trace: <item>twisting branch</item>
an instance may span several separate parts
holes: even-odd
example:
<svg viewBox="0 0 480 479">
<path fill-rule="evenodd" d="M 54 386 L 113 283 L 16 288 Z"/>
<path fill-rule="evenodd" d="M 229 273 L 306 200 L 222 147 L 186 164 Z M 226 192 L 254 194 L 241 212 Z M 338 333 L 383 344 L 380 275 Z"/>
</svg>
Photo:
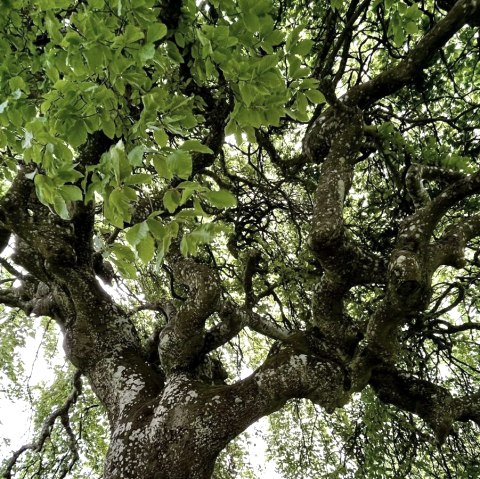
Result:
<svg viewBox="0 0 480 479">
<path fill-rule="evenodd" d="M 221 321 L 205 333 L 204 352 L 206 354 L 224 345 L 232 339 L 243 329 L 247 322 L 247 313 L 240 307 L 230 301 L 226 301 L 219 309 L 218 314 L 221 320 Z"/>
<path fill-rule="evenodd" d="M 351 186 L 354 168 L 364 132 L 362 114 L 357 110 L 343 110 L 339 106 L 337 111 L 332 108 L 321 120 L 326 122 L 324 131 L 318 131 L 314 128 L 307 133 L 304 140 L 304 148 L 309 156 L 324 155 L 325 148 L 329 150 L 321 169 L 321 174 L 316 192 L 310 240 L 310 244 L 322 267 L 323 275 L 314 292 L 313 312 L 315 325 L 319 327 L 323 333 L 346 350 L 350 350 L 352 345 L 357 339 L 357 333 L 343 313 L 343 298 L 350 288 L 356 285 L 374 282 L 379 283 L 385 282 L 386 276 L 385 262 L 364 249 L 350 236 L 345 227 L 343 216 L 344 202 Z"/>
<path fill-rule="evenodd" d="M 283 341 L 286 340 L 292 336 L 292 332 L 274 322 L 259 314 L 254 312 L 246 306 L 240 307 L 229 301 L 222 305 L 218 312 L 221 321 L 205 333 L 204 352 L 202 353 L 206 354 L 222 346 L 235 337 L 242 330 L 247 327 L 258 333 L 271 339 Z"/>
<path fill-rule="evenodd" d="M 165 327 L 160 334 L 159 353 L 162 366 L 166 372 L 190 368 L 203 350 L 205 332 L 204 328 L 206 319 L 218 309 L 220 292 L 217 278 L 212 270 L 208 265 L 199 263 L 191 259 L 186 259 L 174 254 L 171 259 L 175 277 L 179 281 L 189 287 L 189 295 L 186 301 Z"/>
<path fill-rule="evenodd" d="M 53 411 L 44 421 L 39 437 L 33 442 L 23 446 L 15 452 L 7 462 L 2 475 L 5 479 L 12 479 L 12 471 L 22 454 L 28 451 L 40 452 L 43 450 L 46 440 L 50 438 L 53 427 L 57 419 L 60 418 L 62 424 L 69 437 L 69 445 L 72 455 L 72 459 L 68 467 L 69 471 L 80 457 L 76 445 L 76 439 L 69 423 L 69 414 L 71 409 L 76 403 L 79 397 L 82 393 L 82 374 L 77 369 L 72 378 L 72 390 L 63 405 Z"/>
<path fill-rule="evenodd" d="M 272 339 L 283 341 L 291 337 L 293 333 L 285 328 L 270 320 L 256 313 L 253 312 L 248 314 L 248 318 L 247 321 L 248 327 L 257 332 Z"/>
<path fill-rule="evenodd" d="M 462 397 L 453 397 L 448 390 L 429 381 L 416 378 L 410 374 L 392 367 L 380 366 L 373 371 L 370 383 L 380 400 L 386 403 L 392 404 L 406 411 L 412 412 L 422 418 L 434 431 L 437 441 L 442 444 L 450 432 L 454 421 L 461 421 L 465 422 L 471 420 L 480 426 L 480 394 L 476 394 Z"/>
<path fill-rule="evenodd" d="M 416 209 L 419 209 L 427 205 L 430 201 L 430 197 L 428 193 L 423 184 L 423 169 L 422 165 L 416 164 L 412 164 L 408 170 L 405 178 L 405 182 L 406 188 L 413 202 Z"/>
<path fill-rule="evenodd" d="M 480 172 L 461 179 L 448 187 L 425 206 L 409 217 L 402 223 L 394 249 L 390 256 L 388 281 L 385 298 L 369 321 L 363 348 L 358 349 L 354 367 L 361 388 L 361 382 L 367 380 L 374 364 L 380 360 L 387 363 L 395 359 L 398 349 L 397 336 L 400 326 L 407 321 L 411 313 L 425 310 L 430 300 L 432 275 L 441 264 L 449 264 L 460 268 L 463 264 L 463 251 L 469 238 L 476 236 L 480 233 L 480 220 L 476 215 L 462 224 L 450 226 L 441 239 L 432 245 L 430 243 L 434 230 L 447 211 L 462 200 L 480 191 Z"/>
<path fill-rule="evenodd" d="M 429 268 L 434 271 L 441 265 L 448 265 L 459 269 L 465 265 L 465 247 L 470 239 L 480 236 L 480 215 L 476 215 L 469 218 L 463 218 L 449 226 L 438 240 L 433 243 L 429 248 L 429 258 L 430 256 Z"/>
</svg>

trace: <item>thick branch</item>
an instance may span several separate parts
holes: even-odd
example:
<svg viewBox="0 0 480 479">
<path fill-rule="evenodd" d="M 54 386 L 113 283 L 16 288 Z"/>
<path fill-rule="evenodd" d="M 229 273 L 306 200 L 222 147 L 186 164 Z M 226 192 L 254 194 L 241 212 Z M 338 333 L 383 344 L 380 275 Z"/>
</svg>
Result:
<svg viewBox="0 0 480 479">
<path fill-rule="evenodd" d="M 423 184 L 423 169 L 422 165 L 415 164 L 411 165 L 407 172 L 406 176 L 405 181 L 406 188 L 413 202 L 416 209 L 419 209 L 427 205 L 430 201 L 430 197 L 428 193 Z"/>
<path fill-rule="evenodd" d="M 469 218 L 465 218 L 449 226 L 438 240 L 429 247 L 429 267 L 431 271 L 435 271 L 440 265 L 448 265 L 459 269 L 465 265 L 465 248 L 469 240 L 480 235 L 480 216 L 476 215 Z"/>
<path fill-rule="evenodd" d="M 205 336 L 204 324 L 207 318 L 217 310 L 220 291 L 217 278 L 212 270 L 205 264 L 201 264 L 191 259 L 185 259 L 177 255 L 172 255 L 172 265 L 176 279 L 189 287 L 189 297 L 160 334 L 159 353 L 162 365 L 166 372 L 191 368 L 203 349 Z"/>
<path fill-rule="evenodd" d="M 373 371 L 370 383 L 380 400 L 386 403 L 392 404 L 405 411 L 411 412 L 424 419 L 434 432 L 439 443 L 443 443 L 450 432 L 455 421 L 466 421 L 471 420 L 480 426 L 480 394 L 454 398 L 448 390 L 429 381 L 416 378 L 410 374 L 391 367 L 379 367 Z"/>
</svg>

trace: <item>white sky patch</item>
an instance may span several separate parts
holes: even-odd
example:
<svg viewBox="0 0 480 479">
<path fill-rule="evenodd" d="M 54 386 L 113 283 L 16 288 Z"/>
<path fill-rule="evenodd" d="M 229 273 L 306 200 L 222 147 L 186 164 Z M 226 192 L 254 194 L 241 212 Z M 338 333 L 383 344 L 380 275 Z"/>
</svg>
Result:
<svg viewBox="0 0 480 479">
<path fill-rule="evenodd" d="M 13 402 L 7 399 L 1 392 L 9 388 L 8 379 L 3 384 L 3 378 L 0 387 L 0 458 L 5 458 L 23 445 L 32 442 L 35 438 L 31 437 L 33 433 L 32 424 L 34 411 L 27 400 L 17 400 Z M 25 374 L 27 381 L 25 388 L 30 390 L 41 384 L 49 385 L 54 381 L 53 367 L 64 365 L 65 361 L 61 353 L 48 360 L 42 352 L 41 344 L 44 339 L 44 328 L 38 328 L 35 337 L 27 339 L 26 346 L 19 351 L 21 359 L 25 366 Z M 59 332 L 59 343 L 63 340 Z M 60 352 L 61 344 L 57 347 Z"/>
</svg>

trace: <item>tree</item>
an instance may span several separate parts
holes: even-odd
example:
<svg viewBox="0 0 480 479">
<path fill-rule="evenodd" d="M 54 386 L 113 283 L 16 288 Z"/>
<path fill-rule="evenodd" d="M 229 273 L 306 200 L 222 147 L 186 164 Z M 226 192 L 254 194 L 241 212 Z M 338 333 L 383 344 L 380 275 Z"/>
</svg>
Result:
<svg viewBox="0 0 480 479">
<path fill-rule="evenodd" d="M 47 326 L 50 318 L 60 327 L 71 372 L 59 371 L 53 390 L 41 393 L 36 438 L 4 462 L 4 477 L 87 477 L 103 469 L 84 447 L 107 449 L 103 472 L 105 479 L 178 479 L 211 477 L 217 457 L 242 432 L 261 417 L 272 415 L 272 443 L 285 458 L 279 467 L 287 477 L 407 477 L 477 477 L 480 470 L 478 459 L 480 412 L 477 321 L 480 219 L 478 31 L 480 3 L 475 0 L 453 2 L 372 0 L 355 1 L 253 0 L 166 1 L 142 0 L 8 0 L 0 11 L 1 51 L 0 152 L 3 196 L 0 203 L 2 286 L 2 373 L 18 384 L 14 352 L 26 331 Z M 315 435 L 304 449 L 311 452 L 308 464 L 299 462 L 299 447 L 292 448 L 300 427 Z M 105 438 L 94 405 L 101 404 L 110 424 L 108 442 Z M 216 477 L 234 477 L 234 473 L 220 461 Z M 238 462 L 241 444 L 229 449 Z"/>
</svg>

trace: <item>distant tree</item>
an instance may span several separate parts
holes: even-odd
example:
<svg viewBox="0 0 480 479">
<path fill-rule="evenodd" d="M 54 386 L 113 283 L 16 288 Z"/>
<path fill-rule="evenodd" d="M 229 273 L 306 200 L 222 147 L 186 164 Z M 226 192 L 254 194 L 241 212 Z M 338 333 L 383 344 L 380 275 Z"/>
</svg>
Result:
<svg viewBox="0 0 480 479">
<path fill-rule="evenodd" d="M 57 368 L 54 386 L 36 391 L 35 438 L 4 461 L 4 477 L 33 478 L 186 479 L 252 477 L 253 472 L 242 461 L 244 445 L 233 440 L 261 417 L 271 415 L 268 451 L 285 477 L 374 478 L 480 477 L 479 307 L 480 80 L 479 45 L 480 2 L 469 0 L 454 2 L 371 0 L 307 2 L 303 0 L 4 0 L 0 13 L 0 148 L 2 197 L 0 204 L 2 334 L 0 352 L 4 394 L 13 399 L 25 396 L 18 350 L 31 332 L 45 327 L 46 351 L 54 351 L 59 325 L 70 369 Z"/>
</svg>

